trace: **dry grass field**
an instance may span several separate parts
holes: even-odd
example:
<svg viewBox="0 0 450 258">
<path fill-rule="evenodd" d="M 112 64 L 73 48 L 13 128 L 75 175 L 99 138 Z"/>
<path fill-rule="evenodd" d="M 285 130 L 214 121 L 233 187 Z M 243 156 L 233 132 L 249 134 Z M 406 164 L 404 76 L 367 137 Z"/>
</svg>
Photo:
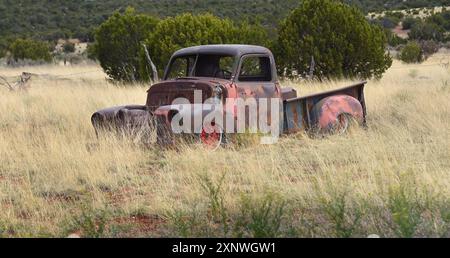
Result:
<svg viewBox="0 0 450 258">
<path fill-rule="evenodd" d="M 368 111 L 368 128 L 353 128 L 348 134 L 341 136 L 312 137 L 302 133 L 281 138 L 276 145 L 258 145 L 251 135 L 225 148 L 212 152 L 192 145 L 173 150 L 144 147 L 136 140 L 110 136 L 97 139 L 90 123 L 90 115 L 99 108 L 115 105 L 145 102 L 147 86 L 115 86 L 108 83 L 98 66 L 0 68 L 0 74 L 12 81 L 23 71 L 47 75 L 32 78 L 28 92 L 12 92 L 0 87 L 0 237 L 63 237 L 74 233 L 83 237 L 234 236 L 265 237 L 365 237 L 371 233 L 385 237 L 450 237 L 450 68 L 439 64 L 450 59 L 450 54 L 441 52 L 423 64 L 407 65 L 396 62 L 380 81 L 369 81 L 365 92 Z M 300 95 L 347 85 L 348 80 L 325 83 L 283 83 L 296 87 Z"/>
</svg>

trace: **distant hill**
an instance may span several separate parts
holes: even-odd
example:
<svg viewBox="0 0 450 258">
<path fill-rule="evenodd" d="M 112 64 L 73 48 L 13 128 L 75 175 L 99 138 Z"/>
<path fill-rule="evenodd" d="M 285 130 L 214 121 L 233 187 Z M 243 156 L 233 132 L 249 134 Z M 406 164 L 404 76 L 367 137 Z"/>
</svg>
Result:
<svg viewBox="0 0 450 258">
<path fill-rule="evenodd" d="M 53 39 L 72 37 L 88 40 L 92 38 L 91 33 L 92 29 L 100 24 L 110 16 L 116 10 L 123 10 L 128 6 L 132 6 L 140 12 L 162 17 L 171 16 L 185 12 L 200 13 L 209 12 L 221 17 L 227 17 L 236 21 L 248 20 L 261 22 L 269 30 L 275 28 L 279 21 L 287 15 L 301 0 L 81 0 L 77 1 L 65 0 L 0 0 L 0 37 L 31 37 L 43 39 Z M 345 2 L 356 5 L 366 12 L 371 11 L 378 11 L 386 9 L 449 5 L 450 0 L 342 0 Z"/>
</svg>

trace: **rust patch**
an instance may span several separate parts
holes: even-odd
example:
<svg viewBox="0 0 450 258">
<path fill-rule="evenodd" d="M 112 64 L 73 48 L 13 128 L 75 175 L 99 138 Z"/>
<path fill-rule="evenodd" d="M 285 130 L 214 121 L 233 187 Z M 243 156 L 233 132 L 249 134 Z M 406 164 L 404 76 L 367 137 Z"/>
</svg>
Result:
<svg viewBox="0 0 450 258">
<path fill-rule="evenodd" d="M 346 95 L 339 95 L 337 96 L 333 96 L 326 98 L 319 103 L 316 111 L 316 120 L 318 124 L 321 129 L 329 129 L 336 124 L 338 116 L 342 114 L 346 114 L 350 115 L 354 118 L 359 122 L 362 122 L 363 118 L 363 110 L 361 105 L 358 100 L 350 96 Z"/>
</svg>

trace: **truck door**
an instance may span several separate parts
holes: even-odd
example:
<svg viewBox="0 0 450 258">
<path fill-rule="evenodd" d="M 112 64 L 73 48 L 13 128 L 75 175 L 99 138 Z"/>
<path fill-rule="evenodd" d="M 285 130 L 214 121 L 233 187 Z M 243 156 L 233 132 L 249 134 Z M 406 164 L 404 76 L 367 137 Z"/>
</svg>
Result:
<svg viewBox="0 0 450 258">
<path fill-rule="evenodd" d="M 262 54 L 249 54 L 241 57 L 236 78 L 237 96 L 246 102 L 244 103 L 251 103 L 253 98 L 256 102 L 257 106 L 258 122 L 261 119 L 266 119 L 268 125 L 270 126 L 272 121 L 270 104 L 272 98 L 280 98 L 281 94 L 279 85 L 276 74 L 274 61 L 272 55 Z M 247 106 L 245 113 L 246 121 L 246 126 L 248 126 L 252 114 L 249 114 L 250 110 Z M 262 107 L 268 112 L 264 112 L 266 117 L 259 117 L 259 111 Z M 260 105 L 267 103 L 265 108 Z M 266 100 L 262 101 L 260 100 L 264 97 Z"/>
</svg>

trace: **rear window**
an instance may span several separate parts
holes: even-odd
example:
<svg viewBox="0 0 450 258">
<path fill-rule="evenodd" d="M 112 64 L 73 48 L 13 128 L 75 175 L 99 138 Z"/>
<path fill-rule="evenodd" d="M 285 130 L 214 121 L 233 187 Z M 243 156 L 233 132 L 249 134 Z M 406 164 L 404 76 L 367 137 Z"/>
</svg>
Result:
<svg viewBox="0 0 450 258">
<path fill-rule="evenodd" d="M 270 58 L 265 56 L 248 56 L 243 58 L 241 65 L 239 76 L 238 80 L 244 82 L 261 81 L 271 81 L 272 79 L 271 73 Z"/>
</svg>

